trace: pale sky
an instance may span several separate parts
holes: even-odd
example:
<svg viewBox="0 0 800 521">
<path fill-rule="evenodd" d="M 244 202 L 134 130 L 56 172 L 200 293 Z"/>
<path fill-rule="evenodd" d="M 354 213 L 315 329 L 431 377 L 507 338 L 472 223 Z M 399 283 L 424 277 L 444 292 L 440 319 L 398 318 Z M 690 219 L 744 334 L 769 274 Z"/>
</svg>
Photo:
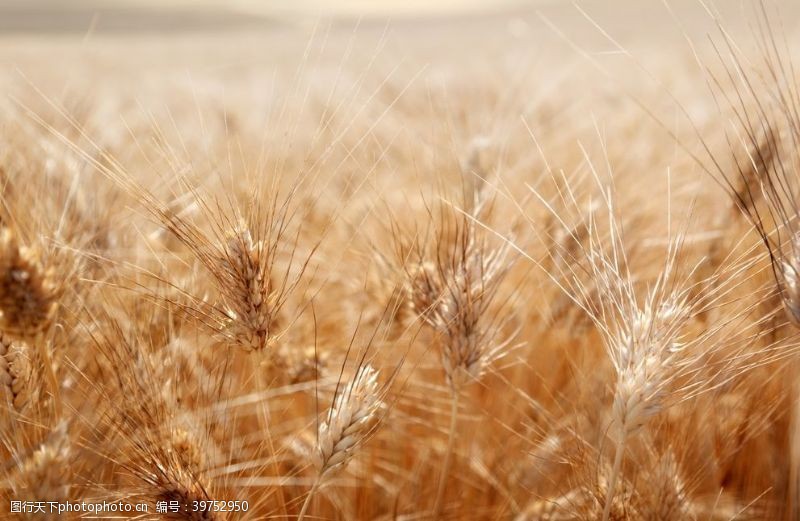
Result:
<svg viewBox="0 0 800 521">
<path fill-rule="evenodd" d="M 270 0 L 234 0 L 225 3 L 230 7 L 247 11 L 294 11 L 317 12 L 356 15 L 364 14 L 369 15 L 406 15 L 464 12 L 489 11 L 516 6 L 536 3 L 531 0 L 341 0 L 337 1 L 313 0 L 294 0 L 290 2 Z"/>
<path fill-rule="evenodd" d="M 121 6 L 144 6 L 155 9 L 166 6 L 175 7 L 214 7 L 230 10 L 262 14 L 287 13 L 331 14 L 352 15 L 413 15 L 459 13 L 490 11 L 518 6 L 551 3 L 566 0 L 287 0 L 133 0 L 98 0 L 97 4 Z"/>
</svg>

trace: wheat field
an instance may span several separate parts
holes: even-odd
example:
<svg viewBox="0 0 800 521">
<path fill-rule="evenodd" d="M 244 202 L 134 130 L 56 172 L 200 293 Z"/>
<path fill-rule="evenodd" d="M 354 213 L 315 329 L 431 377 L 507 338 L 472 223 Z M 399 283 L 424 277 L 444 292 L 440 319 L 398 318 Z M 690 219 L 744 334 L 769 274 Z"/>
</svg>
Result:
<svg viewBox="0 0 800 521">
<path fill-rule="evenodd" d="M 387 3 L 357 17 L 358 1 L 315 17 L 313 1 L 279 9 L 247 2 L 230 11 L 172 5 L 98 11 L 43 2 L 39 10 L 0 5 L 0 218 L 0 517 L 12 519 L 363 520 L 800 520 L 800 85 L 797 5 L 787 2 L 621 2 L 509 2 L 456 12 L 449 2 L 429 12 Z"/>
</svg>

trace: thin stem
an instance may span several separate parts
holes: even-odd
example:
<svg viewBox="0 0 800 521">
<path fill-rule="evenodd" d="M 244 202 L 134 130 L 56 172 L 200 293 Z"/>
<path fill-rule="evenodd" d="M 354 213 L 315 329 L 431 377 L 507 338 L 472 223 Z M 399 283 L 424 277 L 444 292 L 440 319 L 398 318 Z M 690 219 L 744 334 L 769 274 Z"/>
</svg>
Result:
<svg viewBox="0 0 800 521">
<path fill-rule="evenodd" d="M 439 481 L 436 499 L 433 510 L 434 512 L 433 519 L 437 520 L 440 518 L 445 490 L 450 468 L 456 433 L 458 418 L 458 410 L 460 393 L 460 389 L 455 388 L 452 394 L 449 435 L 443 466 Z"/>
<path fill-rule="evenodd" d="M 610 514 L 617 478 L 620 473 L 625 447 L 627 437 L 625 431 L 625 427 L 623 424 L 623 428 L 620 441 L 616 446 L 614 462 L 612 473 L 608 482 L 602 521 L 608 521 Z"/>
<path fill-rule="evenodd" d="M 297 521 L 303 521 L 304 518 L 311 503 L 311 501 L 317 490 L 321 481 L 321 476 L 315 480 L 314 484 L 306 497 L 300 512 L 298 516 Z"/>
<path fill-rule="evenodd" d="M 268 398 L 264 398 L 261 402 L 258 417 L 262 431 L 264 432 L 267 443 L 273 471 L 277 480 L 280 480 L 281 474 L 277 462 L 277 454 L 276 454 L 270 428 L 270 418 Z M 260 391 L 266 390 L 263 373 L 264 368 L 262 364 L 256 364 L 256 379 L 259 392 Z M 278 482 L 277 491 L 277 495 L 280 509 L 285 519 L 287 515 L 286 505 L 283 493 L 282 485 Z M 269 356 L 265 353 L 260 355 L 265 359 Z"/>
</svg>

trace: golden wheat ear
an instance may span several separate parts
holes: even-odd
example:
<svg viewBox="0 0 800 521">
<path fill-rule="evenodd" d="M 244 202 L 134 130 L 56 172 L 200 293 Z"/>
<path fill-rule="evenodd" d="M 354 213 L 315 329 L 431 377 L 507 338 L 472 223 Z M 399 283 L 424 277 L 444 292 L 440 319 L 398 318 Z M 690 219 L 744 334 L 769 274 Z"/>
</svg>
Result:
<svg viewBox="0 0 800 521">
<path fill-rule="evenodd" d="M 511 349 L 514 335 L 508 326 L 514 316 L 509 302 L 502 299 L 500 289 L 513 264 L 508 243 L 492 244 L 481 221 L 488 216 L 489 199 L 482 193 L 469 190 L 470 196 L 462 203 L 467 210 L 458 209 L 446 200 L 440 201 L 435 211 L 430 210 L 432 231 L 416 235 L 410 247 L 397 249 L 403 256 L 408 249 L 408 259 L 403 259 L 406 294 L 412 311 L 432 335 L 432 340 L 438 349 L 440 362 L 451 396 L 449 433 L 439 485 L 433 508 L 434 519 L 440 517 L 458 424 L 460 394 L 466 386 L 481 379 L 495 361 L 506 356 Z"/>
<path fill-rule="evenodd" d="M 0 339 L 0 381 L 5 389 L 9 405 L 16 411 L 22 413 L 30 402 L 32 389 L 31 352 L 29 347 L 26 343 L 19 341 L 14 341 L 3 335 Z"/>
<path fill-rule="evenodd" d="M 304 519 L 314 495 L 335 473 L 345 468 L 350 461 L 374 433 L 386 408 L 384 400 L 385 388 L 379 382 L 379 372 L 368 364 L 358 367 L 354 376 L 337 390 L 332 403 L 324 419 L 319 425 L 313 461 L 317 476 L 313 485 L 305 500 L 298 516 L 298 520 Z"/>
<path fill-rule="evenodd" d="M 389 395 L 396 378 L 405 361 L 405 355 L 401 356 L 388 372 L 382 374 L 373 364 L 374 353 L 371 352 L 379 334 L 384 333 L 392 327 L 385 320 L 391 309 L 391 304 L 387 303 L 380 319 L 366 341 L 354 351 L 354 345 L 359 333 L 360 321 L 356 326 L 346 350 L 331 402 L 326 411 L 317 418 L 316 438 L 311 459 L 315 474 L 313 485 L 304 500 L 298 515 L 298 520 L 304 519 L 318 490 L 325 486 L 340 472 L 344 470 L 357 454 L 363 450 L 366 443 L 374 436 L 389 413 L 392 405 Z M 349 372 L 348 365 L 354 365 L 350 376 L 344 376 Z M 349 359 L 355 363 L 348 364 Z"/>
<path fill-rule="evenodd" d="M 319 245 L 315 242 L 308 248 L 296 215 L 295 200 L 298 187 L 289 190 L 284 199 L 238 201 L 228 200 L 226 204 L 217 196 L 190 189 L 187 195 L 196 211 L 197 216 L 181 215 L 141 187 L 137 187 L 135 191 L 141 203 L 197 262 L 202 276 L 184 287 L 176 280 L 163 280 L 181 292 L 180 302 L 174 302 L 222 343 L 235 346 L 247 352 L 278 356 L 275 346 L 309 303 L 300 295 L 306 272 Z"/>
<path fill-rule="evenodd" d="M 317 451 L 314 460 L 317 471 L 322 478 L 327 478 L 327 474 L 332 473 L 346 466 L 354 454 L 367 439 L 379 419 L 379 414 L 386 405 L 381 399 L 382 391 L 379 382 L 379 372 L 369 365 L 364 365 L 358 369 L 355 375 L 338 393 L 325 420 L 319 426 Z"/>
<path fill-rule="evenodd" d="M 70 474 L 73 455 L 73 449 L 71 445 L 71 435 L 68 431 L 68 425 L 62 422 L 48 434 L 45 440 L 32 451 L 27 459 L 23 461 L 17 470 L 16 480 L 25 484 L 23 494 L 28 500 L 37 501 L 53 501 L 62 502 L 70 500 L 70 490 L 72 481 L 75 477 Z"/>
<path fill-rule="evenodd" d="M 45 269 L 40 260 L 40 256 L 37 250 L 20 245 L 10 229 L 4 228 L 0 234 L 0 309 L 2 313 L 2 324 L 4 329 L 29 338 L 46 328 L 52 319 L 59 293 L 55 280 L 55 273 L 53 269 Z"/>
<path fill-rule="evenodd" d="M 270 254 L 263 243 L 254 242 L 251 232 L 245 223 L 239 223 L 229 235 L 222 248 L 223 253 L 219 260 L 219 270 L 217 274 L 221 288 L 225 288 L 228 322 L 227 333 L 240 347 L 249 352 L 267 350 L 274 342 L 274 337 L 278 327 L 278 295 L 268 269 L 271 260 L 265 257 Z"/>
</svg>

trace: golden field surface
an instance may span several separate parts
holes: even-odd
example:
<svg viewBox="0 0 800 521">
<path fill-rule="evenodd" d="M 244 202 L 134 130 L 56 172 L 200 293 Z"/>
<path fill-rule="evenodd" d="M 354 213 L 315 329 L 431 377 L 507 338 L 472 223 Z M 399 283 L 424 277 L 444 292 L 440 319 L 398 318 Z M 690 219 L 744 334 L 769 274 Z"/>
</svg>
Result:
<svg viewBox="0 0 800 521">
<path fill-rule="evenodd" d="M 799 6 L 791 2 L 610 1 L 398 2 L 181 2 L 11 2 L 0 5 L 0 305 L 0 518 L 18 519 L 361 520 L 797 520 L 800 514 L 800 148 Z"/>
</svg>

